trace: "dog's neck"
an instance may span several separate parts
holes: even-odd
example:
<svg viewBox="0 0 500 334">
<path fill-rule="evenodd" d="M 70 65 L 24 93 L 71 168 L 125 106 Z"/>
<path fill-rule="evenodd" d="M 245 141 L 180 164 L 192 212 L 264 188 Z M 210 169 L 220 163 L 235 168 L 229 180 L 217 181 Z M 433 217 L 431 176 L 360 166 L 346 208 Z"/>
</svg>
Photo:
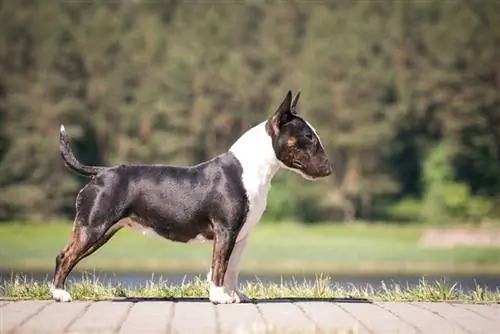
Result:
<svg viewBox="0 0 500 334">
<path fill-rule="evenodd" d="M 254 187 L 268 186 L 274 176 L 280 168 L 280 162 L 277 158 L 273 148 L 271 138 L 265 128 L 266 120 L 245 132 L 231 147 L 229 151 L 233 153 L 240 162 L 243 168 L 244 178 L 252 182 Z"/>
</svg>

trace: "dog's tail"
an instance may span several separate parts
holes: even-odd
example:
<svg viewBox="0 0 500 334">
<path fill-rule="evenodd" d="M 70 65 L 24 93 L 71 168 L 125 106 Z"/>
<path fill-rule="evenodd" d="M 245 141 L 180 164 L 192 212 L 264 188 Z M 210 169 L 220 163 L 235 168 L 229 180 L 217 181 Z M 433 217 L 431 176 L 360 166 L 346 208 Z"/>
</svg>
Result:
<svg viewBox="0 0 500 334">
<path fill-rule="evenodd" d="M 70 138 L 69 137 L 65 130 L 65 126 L 61 125 L 60 132 L 60 140 L 59 144 L 60 152 L 62 158 L 66 166 L 80 174 L 87 176 L 93 176 L 97 174 L 105 169 L 105 167 L 89 166 L 81 164 L 75 157 L 71 148 Z"/>
</svg>

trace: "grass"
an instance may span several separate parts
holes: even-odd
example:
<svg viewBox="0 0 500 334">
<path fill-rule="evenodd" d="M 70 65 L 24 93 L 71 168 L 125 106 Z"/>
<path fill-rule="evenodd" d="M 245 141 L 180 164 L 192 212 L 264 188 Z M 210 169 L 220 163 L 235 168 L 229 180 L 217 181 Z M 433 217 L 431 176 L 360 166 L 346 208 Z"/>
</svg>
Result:
<svg viewBox="0 0 500 334">
<path fill-rule="evenodd" d="M 309 226 L 289 223 L 271 224 L 263 222 L 252 231 L 242 264 L 242 273 L 277 274 L 312 274 L 320 272 L 355 275 L 366 274 L 453 274 L 500 274 L 499 248 L 477 247 L 462 247 L 444 248 L 421 245 L 418 241 L 424 227 L 416 225 L 403 226 L 384 224 L 369 225 L 365 224 L 342 225 L 334 224 L 324 224 Z M 77 270 L 82 271 L 96 269 L 103 271 L 126 272 L 143 272 L 196 273 L 205 272 L 210 265 L 211 246 L 196 244 L 186 245 L 173 243 L 157 237 L 143 236 L 134 231 L 122 230 L 96 253 L 79 263 Z M 0 225 L 0 271 L 30 272 L 39 271 L 52 271 L 55 257 L 69 239 L 72 227 L 66 222 L 55 222 L 40 224 L 14 222 Z"/>
<path fill-rule="evenodd" d="M 327 277 L 318 276 L 315 281 L 295 281 L 265 284 L 261 282 L 242 284 L 242 291 L 252 298 L 257 299 L 282 298 L 327 299 L 365 299 L 371 301 L 390 301 L 394 302 L 425 301 L 433 302 L 442 301 L 485 302 L 500 302 L 500 290 L 493 291 L 478 285 L 472 290 L 466 293 L 455 284 L 451 285 L 444 280 L 436 281 L 432 284 L 422 278 L 418 285 L 411 286 L 396 284 L 389 285 L 382 282 L 381 288 L 376 289 L 369 285 L 362 288 L 352 286 L 348 288 L 342 288 Z M 193 281 L 185 282 L 180 285 L 171 285 L 161 278 L 156 280 L 152 279 L 143 284 L 130 289 L 119 285 L 114 286 L 101 283 L 95 276 L 83 275 L 81 280 L 71 282 L 69 290 L 74 300 L 106 300 L 120 298 L 207 298 L 208 288 L 206 281 L 201 277 L 196 277 Z M 0 295 L 10 298 L 34 300 L 40 300 L 51 299 L 48 282 L 38 282 L 23 276 L 17 275 L 0 284 Z"/>
</svg>

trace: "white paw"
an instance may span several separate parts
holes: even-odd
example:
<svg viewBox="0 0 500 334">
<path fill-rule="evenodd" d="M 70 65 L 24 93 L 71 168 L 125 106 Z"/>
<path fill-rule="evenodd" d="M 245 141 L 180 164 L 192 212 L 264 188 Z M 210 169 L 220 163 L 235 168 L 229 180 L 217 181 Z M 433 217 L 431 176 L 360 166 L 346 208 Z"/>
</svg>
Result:
<svg viewBox="0 0 500 334">
<path fill-rule="evenodd" d="M 237 289 L 233 291 L 232 290 L 231 294 L 235 300 L 235 303 L 245 303 L 250 302 L 250 298 L 246 295 Z"/>
<path fill-rule="evenodd" d="M 69 293 L 63 289 L 52 289 L 51 291 L 53 299 L 59 302 L 70 302 L 72 299 Z"/>
<path fill-rule="evenodd" d="M 227 293 L 225 287 L 221 287 L 211 286 L 210 288 L 209 295 L 209 299 L 212 303 L 217 304 L 227 304 L 234 303 L 237 301 L 234 297 Z"/>
</svg>

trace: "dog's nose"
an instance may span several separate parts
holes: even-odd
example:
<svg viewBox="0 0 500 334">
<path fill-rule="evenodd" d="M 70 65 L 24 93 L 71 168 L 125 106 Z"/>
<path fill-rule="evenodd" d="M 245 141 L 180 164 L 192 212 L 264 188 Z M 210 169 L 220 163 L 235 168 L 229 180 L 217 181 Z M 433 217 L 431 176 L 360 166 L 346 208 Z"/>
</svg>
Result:
<svg viewBox="0 0 500 334">
<path fill-rule="evenodd" d="M 333 171 L 333 169 L 331 165 L 329 163 L 327 170 L 327 176 L 331 175 Z"/>
<path fill-rule="evenodd" d="M 333 170 L 333 166 L 328 162 L 326 162 L 326 166 L 324 172 L 324 176 L 328 176 L 332 174 Z"/>
</svg>

